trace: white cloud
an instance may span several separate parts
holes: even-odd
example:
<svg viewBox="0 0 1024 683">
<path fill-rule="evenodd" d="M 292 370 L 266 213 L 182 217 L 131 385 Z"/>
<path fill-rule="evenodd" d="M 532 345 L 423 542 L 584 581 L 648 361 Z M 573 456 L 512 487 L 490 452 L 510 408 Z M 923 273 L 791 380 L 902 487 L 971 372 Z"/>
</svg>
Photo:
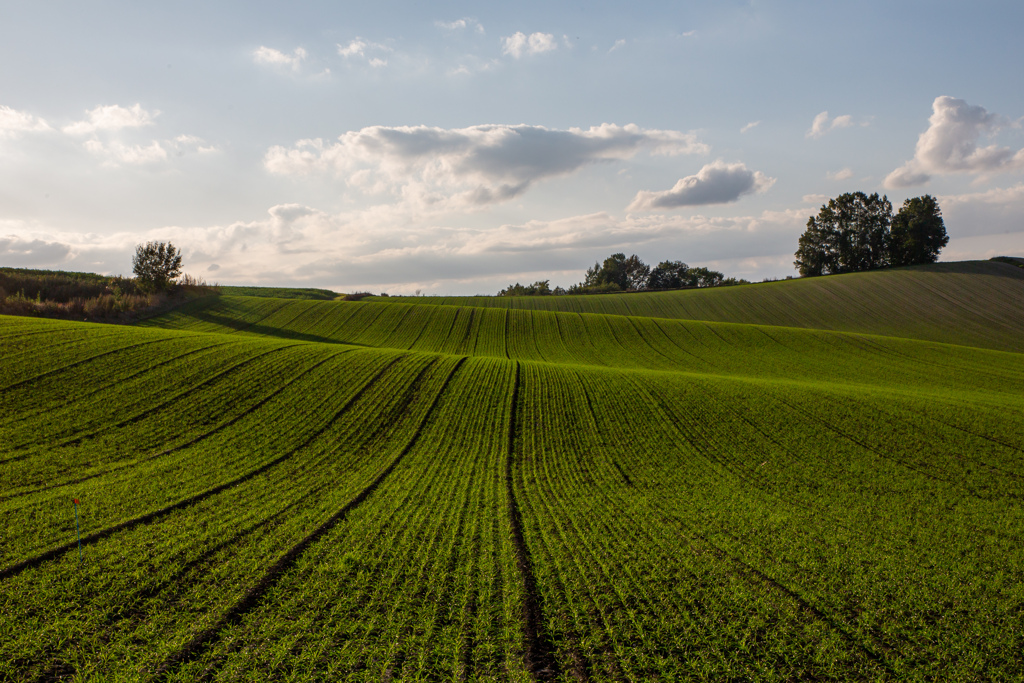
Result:
<svg viewBox="0 0 1024 683">
<path fill-rule="evenodd" d="M 742 163 L 728 164 L 720 160 L 706 165 L 696 174 L 680 179 L 672 189 L 658 192 L 640 191 L 626 210 L 633 211 L 650 211 L 660 209 L 670 209 L 689 206 L 730 203 L 746 195 L 766 191 L 775 183 L 775 179 L 767 177 L 759 171 L 755 172 L 750 170 Z"/>
<path fill-rule="evenodd" d="M 608 52 L 610 53 L 625 46 L 627 41 L 624 39 L 617 39 L 614 43 Z"/>
<path fill-rule="evenodd" d="M 552 34 L 536 32 L 528 36 L 520 31 L 510 36 L 501 38 L 503 53 L 518 59 L 525 55 L 533 55 L 557 49 L 557 42 Z"/>
<path fill-rule="evenodd" d="M 90 152 L 104 159 L 106 165 L 117 165 L 124 164 L 139 165 L 162 161 L 168 159 L 168 154 L 160 142 L 154 140 L 148 146 L 136 145 L 128 145 L 115 141 L 106 143 L 93 139 L 83 143 L 85 148 Z"/>
<path fill-rule="evenodd" d="M 358 57 L 369 58 L 367 52 L 378 52 L 391 53 L 393 49 L 383 44 L 365 40 L 361 37 L 357 37 L 344 46 L 340 44 L 337 45 L 338 54 L 343 57 L 348 58 Z"/>
<path fill-rule="evenodd" d="M 205 140 L 196 136 L 183 134 L 178 136 L 171 141 L 168 141 L 168 145 L 179 157 L 189 152 L 195 152 L 201 154 L 208 154 L 220 151 L 219 147 L 205 144 Z"/>
<path fill-rule="evenodd" d="M 389 62 L 385 56 L 395 51 L 387 45 L 370 41 L 357 37 L 345 45 L 337 44 L 337 50 L 339 55 L 350 61 L 362 61 L 373 69 L 379 69 L 387 66 Z"/>
<path fill-rule="evenodd" d="M 436 27 L 449 31 L 458 31 L 471 28 L 481 35 L 485 33 L 484 28 L 480 22 L 473 18 L 465 17 L 460 19 L 448 22 L 439 20 L 434 22 Z"/>
<path fill-rule="evenodd" d="M 630 158 L 642 150 L 657 155 L 702 154 L 709 150 L 694 134 L 668 130 L 642 129 L 634 125 L 604 124 L 586 129 L 559 130 L 527 125 L 482 125 L 459 129 L 445 129 L 425 126 L 405 127 L 374 126 L 343 134 L 333 145 L 322 140 L 300 140 L 291 148 L 276 146 L 269 149 L 263 163 L 271 173 L 291 175 L 332 172 L 345 179 L 349 186 L 371 192 L 390 191 L 408 201 L 440 209 L 458 206 L 479 206 L 508 200 L 521 194 L 533 183 L 544 178 L 572 173 L 587 164 Z"/>
<path fill-rule="evenodd" d="M 51 130 L 50 126 L 44 120 L 26 112 L 16 110 L 6 106 L 0 106 L 0 139 L 7 137 L 14 137 L 21 133 L 30 132 L 38 132 Z"/>
<path fill-rule="evenodd" d="M 744 134 L 755 128 L 759 125 L 761 121 L 759 120 L 757 121 L 749 122 L 740 129 L 740 133 Z"/>
<path fill-rule="evenodd" d="M 308 54 L 305 49 L 300 47 L 295 49 L 291 56 L 278 50 L 264 46 L 262 46 L 253 52 L 253 57 L 255 64 L 290 67 L 293 71 L 298 71 L 303 61 L 307 58 Z"/>
<path fill-rule="evenodd" d="M 358 38 L 353 40 L 346 46 L 338 45 L 338 54 L 343 57 L 364 56 L 364 51 L 367 46 L 366 42 Z"/>
<path fill-rule="evenodd" d="M 467 20 L 465 18 L 448 22 L 437 20 L 434 22 L 437 27 L 447 30 L 457 30 L 466 28 L 467 24 Z"/>
<path fill-rule="evenodd" d="M 698 31 L 694 30 L 690 30 L 681 34 L 682 37 L 692 37 L 696 35 Z"/>
<path fill-rule="evenodd" d="M 1024 209 L 1024 183 L 1008 188 L 996 188 L 981 192 L 956 195 L 946 195 L 942 197 L 943 205 L 947 203 L 958 206 L 968 204 L 1006 205 L 1015 204 Z"/>
<path fill-rule="evenodd" d="M 823 111 L 814 118 L 811 128 L 806 132 L 806 137 L 816 139 L 821 137 L 832 130 L 849 127 L 853 125 L 852 115 L 843 115 L 830 119 L 827 111 Z"/>
<path fill-rule="evenodd" d="M 848 168 L 844 168 L 840 170 L 833 172 L 829 172 L 826 174 L 827 178 L 831 180 L 840 181 L 847 180 L 853 177 L 853 173 L 852 169 Z"/>
<path fill-rule="evenodd" d="M 802 202 L 806 204 L 823 205 L 827 203 L 830 198 L 826 195 L 822 194 L 807 194 L 802 196 Z"/>
<path fill-rule="evenodd" d="M 192 153 L 204 155 L 220 151 L 216 146 L 206 144 L 203 139 L 192 135 L 180 135 L 173 139 L 160 141 L 154 139 L 145 145 L 139 144 L 126 144 L 118 140 L 104 142 L 98 139 L 91 139 L 84 142 L 83 147 L 91 153 L 102 159 L 104 166 L 113 167 L 124 165 L 144 165 L 167 161 L 172 155 L 180 157 Z"/>
<path fill-rule="evenodd" d="M 87 120 L 76 122 L 62 128 L 63 132 L 74 135 L 79 135 L 93 133 L 99 131 L 114 131 L 126 128 L 137 128 L 152 125 L 159 112 L 148 112 L 137 103 L 131 107 L 126 108 L 118 105 L 100 106 L 87 112 Z"/>
<path fill-rule="evenodd" d="M 923 184 L 933 176 L 960 173 L 988 174 L 1024 169 L 1024 149 L 1016 150 L 996 145 L 979 147 L 978 142 L 982 135 L 990 135 L 1010 125 L 1004 118 L 989 112 L 981 106 L 970 105 L 964 100 L 941 95 L 935 99 L 928 129 L 920 135 L 916 145 L 914 158 L 892 172 L 885 180 L 886 187 L 897 188 Z"/>
<path fill-rule="evenodd" d="M 495 58 L 488 60 L 484 60 L 472 54 L 463 55 L 461 61 L 454 67 L 447 69 L 446 74 L 450 76 L 459 76 L 490 72 L 501 67 L 503 62 L 499 59 Z"/>
</svg>

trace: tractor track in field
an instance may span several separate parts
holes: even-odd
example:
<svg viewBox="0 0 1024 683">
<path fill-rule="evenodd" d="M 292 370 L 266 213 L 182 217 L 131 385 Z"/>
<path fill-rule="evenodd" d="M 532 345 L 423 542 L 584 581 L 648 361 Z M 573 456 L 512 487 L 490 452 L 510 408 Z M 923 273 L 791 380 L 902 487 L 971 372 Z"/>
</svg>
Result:
<svg viewBox="0 0 1024 683">
<path fill-rule="evenodd" d="M 230 344 L 237 343 L 233 340 L 228 341 L 222 341 L 187 351 L 181 354 L 146 367 L 131 374 L 106 383 L 90 391 L 77 395 L 75 399 L 79 403 L 86 399 L 117 385 L 137 378 L 153 370 L 178 361 L 189 356 Z M 46 408 L 35 408 L 20 413 L 16 418 L 3 425 L 8 428 L 42 413 L 48 412 Z"/>
<path fill-rule="evenodd" d="M 115 467 L 84 477 L 75 480 L 56 483 L 51 485 L 0 497 L 0 502 L 66 486 L 70 486 L 114 473 L 124 469 L 133 468 L 140 464 L 148 462 L 194 445 L 229 427 L 253 413 L 300 379 L 327 362 L 351 350 L 346 349 L 332 354 L 324 358 L 292 377 L 262 399 L 235 416 L 219 423 L 212 428 L 185 441 L 172 447 L 151 454 L 123 465 Z"/>
<path fill-rule="evenodd" d="M 652 321 L 655 329 L 659 331 L 664 338 L 678 349 L 688 356 L 692 358 L 702 365 L 710 366 L 716 370 L 722 371 L 719 365 L 694 353 L 678 342 L 662 327 L 662 320 L 654 318 Z M 685 325 L 679 324 L 678 327 L 688 334 L 695 343 L 700 345 L 700 343 L 689 330 L 687 330 Z M 676 363 L 680 362 L 677 358 Z M 678 323 L 679 321 L 672 321 Z"/>
<path fill-rule="evenodd" d="M 455 350 L 455 353 L 459 353 L 463 349 L 467 347 L 472 334 L 474 321 L 477 317 L 477 309 L 473 308 L 469 308 L 469 318 L 466 324 L 466 330 Z"/>
<path fill-rule="evenodd" d="M 741 558 L 726 551 L 701 533 L 691 537 L 702 542 L 717 556 L 734 564 L 740 572 L 788 596 L 813 616 L 828 625 L 838 633 L 845 642 L 861 652 L 893 676 L 898 674 L 885 657 L 866 645 L 849 632 L 840 621 L 832 617 L 815 606 L 800 594 Z M 887 653 L 891 652 L 891 647 L 871 636 L 867 636 L 873 643 L 875 647 Z"/>
<path fill-rule="evenodd" d="M 439 350 L 443 349 L 447 343 L 455 327 L 460 315 L 461 308 L 457 308 L 453 317 L 449 324 L 447 329 L 442 337 L 439 337 L 440 342 L 438 345 L 439 352 L 443 353 L 445 352 Z"/>
<path fill-rule="evenodd" d="M 939 476 L 919 467 L 912 463 L 900 458 L 890 456 L 881 450 L 866 443 L 860 439 L 804 408 L 779 398 L 778 401 L 789 408 L 795 413 L 800 414 L 810 421 L 818 423 L 828 430 L 884 460 L 889 461 L 934 481 L 958 488 L 974 498 L 985 499 L 972 489 L 958 482 Z"/>
<path fill-rule="evenodd" d="M 214 323 L 230 328 L 232 332 L 221 332 L 227 334 L 233 334 L 247 330 L 252 327 L 260 324 L 268 318 L 288 306 L 291 302 L 287 300 L 282 300 L 269 312 L 264 312 L 257 310 L 258 318 L 249 322 L 242 320 L 228 318 L 219 312 L 216 306 L 222 302 L 212 300 L 205 306 L 200 307 L 196 311 L 190 311 L 195 317 L 201 320 L 212 318 L 226 318 L 231 322 L 218 322 Z M 261 301 L 261 305 L 267 305 L 267 301 Z"/>
<path fill-rule="evenodd" d="M 158 411 L 182 397 L 192 394 L 195 390 L 205 386 L 229 373 L 268 355 L 284 349 L 300 345 L 301 342 L 279 346 L 241 360 L 195 384 L 188 387 L 165 399 L 131 416 L 109 425 L 91 431 L 87 431 L 67 437 L 62 441 L 54 445 L 56 449 L 76 444 L 104 432 L 134 423 L 153 413 Z M 37 444 L 37 442 L 24 442 L 12 448 L 15 450 L 26 448 Z"/>
<path fill-rule="evenodd" d="M 509 346 L 510 314 L 511 308 L 505 308 L 504 325 L 504 338 L 503 336 L 504 354 L 506 359 L 511 359 L 509 352 Z"/>
<path fill-rule="evenodd" d="M 522 618 L 522 624 L 525 638 L 524 665 L 536 680 L 551 680 L 559 678 L 559 669 L 554 646 L 545 632 L 542 597 L 538 587 L 523 529 L 522 519 L 514 488 L 513 467 L 517 421 L 516 416 L 520 386 L 521 364 L 516 360 L 513 390 L 511 395 L 506 463 L 504 475 L 509 509 L 509 518 L 516 558 L 516 564 L 520 574 L 524 596 Z"/>
<path fill-rule="evenodd" d="M 449 372 L 416 430 L 408 442 L 393 460 L 359 493 L 324 522 L 284 553 L 277 560 L 244 595 L 211 626 L 202 631 L 180 649 L 169 657 L 157 668 L 156 673 L 159 677 L 165 677 L 174 670 L 198 657 L 219 639 L 219 633 L 232 624 L 239 622 L 260 603 L 266 593 L 276 585 L 285 572 L 292 568 L 307 549 L 331 530 L 369 497 L 392 472 L 417 443 L 425 427 L 453 377 L 466 359 L 462 356 Z M 392 365 L 392 361 L 370 382 L 358 393 L 360 394 Z M 355 401 L 355 396 L 348 405 Z M 425 367 L 421 374 L 427 372 Z"/>
<path fill-rule="evenodd" d="M 320 428 L 299 445 L 282 455 L 243 475 L 171 504 L 127 520 L 82 537 L 80 542 L 82 546 L 90 545 L 121 531 L 151 522 L 179 509 L 189 507 L 225 490 L 245 482 L 257 476 L 292 457 L 299 451 L 321 435 L 397 362 L 406 356 L 402 355 L 395 358 L 386 364 L 369 380 Z M 12 577 L 27 569 L 32 568 L 72 550 L 80 545 L 77 541 L 64 544 L 0 570 L 0 581 Z"/>
<path fill-rule="evenodd" d="M 33 383 L 52 375 L 57 374 L 105 356 L 118 353 L 126 350 L 157 343 L 172 341 L 174 339 L 167 337 L 154 339 L 127 345 L 105 351 L 79 360 L 63 366 L 46 371 L 32 377 L 20 380 L 4 387 L 0 388 L 0 395 L 24 385 Z M 187 336 L 194 337 L 197 335 L 193 334 Z"/>
<path fill-rule="evenodd" d="M 172 577 L 144 588 L 131 599 L 132 609 L 109 614 L 105 622 L 106 632 L 110 633 L 121 623 L 127 621 L 139 621 L 149 614 L 141 605 L 158 596 L 167 596 L 164 601 L 179 600 L 189 575 L 203 569 L 216 554 L 280 519 L 288 512 L 331 486 L 331 482 L 325 482 L 308 489 L 300 496 L 268 516 L 252 523 L 227 538 L 207 548 L 177 569 Z M 78 672 L 71 664 L 56 658 L 73 644 L 73 640 L 67 640 L 63 647 L 52 653 L 49 666 L 33 680 L 39 683 L 62 680 L 61 675 L 73 675 Z M 417 375 L 406 394 L 406 399 L 393 411 L 397 414 L 404 414 L 413 397 L 415 385 L 434 363 L 425 366 Z M 308 467 L 315 469 L 329 456 L 323 455 Z M 330 356 L 332 358 L 346 351 L 341 351 Z"/>
<path fill-rule="evenodd" d="M 919 415 L 930 421 L 958 431 L 973 437 L 981 439 L 1000 446 L 1020 454 L 1024 454 L 1024 449 L 996 438 L 987 435 L 981 434 L 955 424 L 950 423 L 934 417 L 922 411 L 915 411 L 915 414 Z M 1024 476 L 973 458 L 971 460 L 1017 479 L 1022 479 Z"/>
<path fill-rule="evenodd" d="M 429 325 L 429 321 L 420 326 L 412 342 L 408 346 L 406 350 L 413 351 L 426 331 L 426 330 Z M 399 324 L 405 320 L 414 308 L 411 305 L 404 313 Z"/>
<path fill-rule="evenodd" d="M 250 525 L 226 539 L 212 546 L 182 565 L 173 576 L 164 581 L 148 586 L 133 597 L 133 608 L 126 611 L 109 614 L 105 622 L 107 632 L 114 630 L 121 622 L 138 620 L 146 616 L 147 612 L 140 605 L 146 601 L 161 595 L 166 595 L 165 590 L 169 588 L 180 594 L 189 574 L 200 568 L 219 552 L 241 540 L 278 519 L 291 509 L 325 488 L 326 484 L 309 491 L 304 495 L 262 520 Z M 33 680 L 37 683 L 48 683 L 61 680 L 63 674 L 75 675 L 78 671 L 68 662 L 57 658 Z M 52 653 L 52 658 L 56 658 L 73 644 L 74 640 L 67 640 L 57 652 Z"/>
</svg>

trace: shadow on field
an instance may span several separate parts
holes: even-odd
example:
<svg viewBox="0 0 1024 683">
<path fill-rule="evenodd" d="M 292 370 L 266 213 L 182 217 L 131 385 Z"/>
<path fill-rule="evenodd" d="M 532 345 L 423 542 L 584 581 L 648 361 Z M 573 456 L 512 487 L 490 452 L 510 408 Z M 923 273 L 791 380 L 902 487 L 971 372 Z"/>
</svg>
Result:
<svg viewBox="0 0 1024 683">
<path fill-rule="evenodd" d="M 197 320 L 229 328 L 237 332 L 243 332 L 260 336 L 339 345 L 369 347 L 369 345 L 346 341 L 341 341 L 317 335 L 288 330 L 254 323 L 249 323 L 227 316 L 221 315 L 208 308 L 190 310 L 190 315 Z"/>
</svg>

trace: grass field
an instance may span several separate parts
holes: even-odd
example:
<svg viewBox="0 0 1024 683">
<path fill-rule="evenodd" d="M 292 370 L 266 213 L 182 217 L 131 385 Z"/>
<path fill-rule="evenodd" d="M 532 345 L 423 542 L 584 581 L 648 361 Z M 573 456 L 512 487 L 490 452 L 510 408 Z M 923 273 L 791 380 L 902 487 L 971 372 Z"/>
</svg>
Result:
<svg viewBox="0 0 1024 683">
<path fill-rule="evenodd" d="M 401 303 L 304 301 L 228 296 L 205 300 L 135 327 L 0 317 L 0 680 L 922 680 L 1016 680 L 1024 676 L 1024 359 L 1007 339 L 1022 324 L 1012 276 L 936 269 L 902 288 L 891 286 L 888 309 L 920 312 L 891 336 L 810 328 L 833 313 L 828 280 L 731 288 L 729 296 L 799 284 L 803 307 L 773 325 L 587 313 Z M 932 312 L 914 299 L 923 286 L 947 301 L 952 287 L 973 303 Z M 993 334 L 962 326 L 966 309 L 992 322 Z M 855 297 L 877 284 L 836 277 Z M 82 559 L 78 556 L 73 498 L 80 499 Z M 868 327 L 885 318 L 861 312 L 847 316 Z M 736 311 L 753 311 L 763 304 L 738 298 Z M 953 334 L 962 345 L 934 341 Z"/>
<path fill-rule="evenodd" d="M 218 289 L 226 295 L 313 300 L 333 300 L 341 295 L 330 290 L 310 288 L 284 288 L 249 286 L 235 286 L 219 285 Z"/>
<path fill-rule="evenodd" d="M 1024 352 L 1024 269 L 996 261 L 946 263 L 843 275 L 718 288 L 616 294 L 527 297 L 407 297 L 373 298 L 369 301 L 580 312 L 787 326 L 910 337 L 957 344 L 977 345 Z"/>
</svg>

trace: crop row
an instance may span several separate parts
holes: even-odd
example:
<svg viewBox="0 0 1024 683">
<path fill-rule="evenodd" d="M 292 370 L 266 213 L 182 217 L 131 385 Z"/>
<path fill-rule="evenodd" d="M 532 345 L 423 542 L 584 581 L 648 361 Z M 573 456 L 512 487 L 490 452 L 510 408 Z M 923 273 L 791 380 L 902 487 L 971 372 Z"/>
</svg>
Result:
<svg viewBox="0 0 1024 683">
<path fill-rule="evenodd" d="M 326 407 L 348 395 L 400 358 L 397 354 L 368 351 L 339 354 L 339 348 L 309 345 L 291 351 L 277 343 L 251 355 L 265 364 L 249 363 L 242 372 L 220 376 L 217 381 L 175 387 L 182 397 L 136 416 L 113 420 L 84 437 L 24 459 L 7 461 L 3 466 L 14 489 L 5 490 L 0 517 L 17 532 L 4 535 L 2 556 L 50 546 L 51 536 L 67 532 L 54 525 L 66 512 L 55 502 L 96 493 L 89 518 L 83 520 L 83 533 L 131 518 L 232 479 L 273 460 L 293 442 L 315 433 L 332 415 Z M 292 375 L 282 375 L 278 361 L 286 369 Z"/>
<path fill-rule="evenodd" d="M 1022 635 L 1013 626 L 1013 609 L 1024 589 L 1024 575 L 1018 569 L 1024 532 L 1019 504 L 1024 482 L 1012 476 L 1021 456 L 1011 445 L 988 450 L 988 469 L 979 471 L 958 460 L 958 450 L 969 451 L 978 441 L 919 413 L 921 402 L 778 387 L 774 393 L 731 382 L 684 382 L 664 375 L 563 370 L 525 364 L 521 414 L 531 429 L 520 437 L 525 467 L 519 484 L 525 503 L 528 541 L 537 554 L 538 579 L 563 668 L 610 678 L 674 678 L 700 672 L 710 678 L 929 676 L 1011 676 L 1021 670 Z M 953 414 L 964 411 L 963 404 L 945 405 L 932 400 L 931 408 Z M 921 461 L 933 461 L 931 472 L 921 472 Z M 838 431 L 823 433 L 821 419 Z M 870 417 L 874 432 L 858 423 Z"/>
<path fill-rule="evenodd" d="M 397 680 L 527 680 L 522 658 L 521 605 L 523 598 L 508 532 L 508 516 L 501 474 L 509 407 L 510 367 L 495 361 L 467 361 L 462 364 L 433 408 L 433 414 L 390 473 L 362 504 L 309 548 L 242 617 L 221 633 L 203 654 L 176 671 L 184 679 L 213 670 L 217 679 L 232 680 L 259 671 L 274 678 Z"/>
<path fill-rule="evenodd" d="M 389 448 L 418 429 L 426 396 L 438 391 L 446 374 L 444 367 L 426 355 L 402 359 L 394 356 L 372 367 L 354 368 L 353 381 L 330 384 L 327 376 L 307 387 L 323 397 L 297 396 L 277 407 L 271 402 L 235 425 L 220 447 L 198 446 L 184 451 L 177 468 L 143 472 L 123 485 L 98 483 L 81 495 L 87 561 L 79 565 L 74 550 L 8 575 L 3 584 L 7 598 L 3 638 L 8 675 L 29 669 L 44 677 L 65 667 L 106 677 L 124 669 L 125 661 L 153 671 L 203 629 L 211 627 L 252 586 L 255 570 L 266 567 L 365 488 L 384 467 Z M 234 442 L 246 452 L 233 467 L 220 467 L 217 479 L 187 482 L 182 501 L 139 516 L 105 534 L 93 530 L 111 523 L 115 497 L 129 515 L 157 497 L 156 485 L 170 486 L 189 469 L 212 466 Z M 148 489 L 148 500 L 124 501 L 134 487 Z M 273 418 L 277 412 L 295 418 L 292 425 Z M 358 365 L 358 360 L 339 357 L 337 363 Z M 304 397 L 311 411 L 302 415 Z"/>
</svg>

